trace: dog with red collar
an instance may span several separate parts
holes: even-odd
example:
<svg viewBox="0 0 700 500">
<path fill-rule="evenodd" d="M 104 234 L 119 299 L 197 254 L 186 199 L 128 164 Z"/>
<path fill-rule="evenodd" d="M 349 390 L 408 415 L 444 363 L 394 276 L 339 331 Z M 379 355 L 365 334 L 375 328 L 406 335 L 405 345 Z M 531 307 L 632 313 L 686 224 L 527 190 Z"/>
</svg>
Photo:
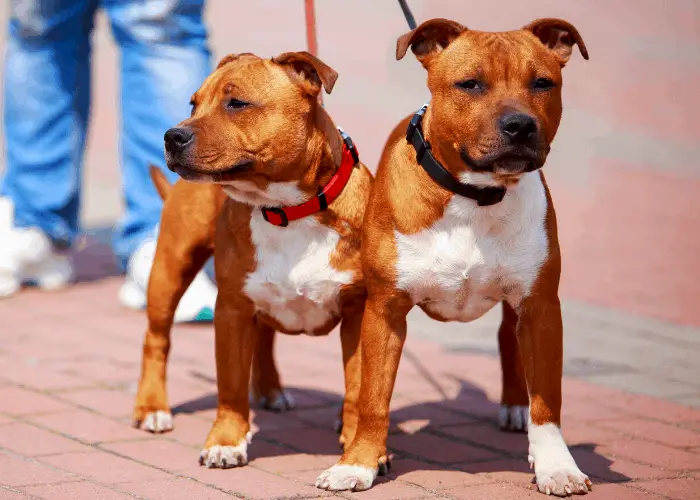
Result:
<svg viewBox="0 0 700 500">
<path fill-rule="evenodd" d="M 232 467 L 246 464 L 249 439 L 249 390 L 252 359 L 261 339 L 270 339 L 275 331 L 289 334 L 326 335 L 339 324 L 346 383 L 342 420 L 348 430 L 357 419 L 356 403 L 359 391 L 359 339 L 365 292 L 360 253 L 362 219 L 373 180 L 370 171 L 361 164 L 353 141 L 337 127 L 317 100 L 322 88 L 331 93 L 338 73 L 307 52 L 293 52 L 265 60 L 252 54 L 227 55 L 192 98 L 192 115 L 165 134 L 166 165 L 189 182 L 219 185 L 227 197 L 220 212 L 215 230 L 214 255 L 218 295 L 214 318 L 218 398 L 217 416 L 200 456 L 200 463 L 209 467 Z"/>
<path fill-rule="evenodd" d="M 539 491 L 562 496 L 587 493 L 591 483 L 575 462 L 564 441 L 560 428 L 562 368 L 562 320 L 558 291 L 561 263 L 554 207 L 541 169 L 561 121 L 562 107 L 562 71 L 576 44 L 586 59 L 587 50 L 577 29 L 562 19 L 538 19 L 520 30 L 498 33 L 473 31 L 451 20 L 433 18 L 398 39 L 396 57 L 401 60 L 410 48 L 427 71 L 431 103 L 399 124 L 388 139 L 380 162 L 363 227 L 363 260 L 367 297 L 362 329 L 362 378 L 357 429 L 340 462 L 318 477 L 318 487 L 333 490 L 359 490 L 369 488 L 388 458 L 386 444 L 389 425 L 389 406 L 407 329 L 406 315 L 416 305 L 435 320 L 467 322 L 478 318 L 501 302 L 504 314 L 499 333 L 503 379 L 501 427 L 528 431 L 530 463 L 534 466 Z"/>
</svg>

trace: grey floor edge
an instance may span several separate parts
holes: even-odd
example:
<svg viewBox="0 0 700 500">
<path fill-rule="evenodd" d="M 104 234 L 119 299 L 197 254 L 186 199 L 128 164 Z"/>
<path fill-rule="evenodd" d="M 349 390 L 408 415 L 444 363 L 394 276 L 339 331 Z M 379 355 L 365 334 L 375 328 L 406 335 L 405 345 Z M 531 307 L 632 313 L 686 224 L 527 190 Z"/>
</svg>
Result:
<svg viewBox="0 0 700 500">
<path fill-rule="evenodd" d="M 564 372 L 566 376 L 629 392 L 657 397 L 689 406 L 700 408 L 700 365 L 697 361 L 700 350 L 700 329 L 676 324 L 572 300 L 562 300 L 564 327 Z M 498 357 L 497 331 L 501 316 L 500 307 L 496 307 L 482 318 L 469 324 L 455 323 L 440 323 L 429 318 L 417 307 L 409 315 L 409 334 L 439 342 L 449 351 L 474 353 Z"/>
</svg>

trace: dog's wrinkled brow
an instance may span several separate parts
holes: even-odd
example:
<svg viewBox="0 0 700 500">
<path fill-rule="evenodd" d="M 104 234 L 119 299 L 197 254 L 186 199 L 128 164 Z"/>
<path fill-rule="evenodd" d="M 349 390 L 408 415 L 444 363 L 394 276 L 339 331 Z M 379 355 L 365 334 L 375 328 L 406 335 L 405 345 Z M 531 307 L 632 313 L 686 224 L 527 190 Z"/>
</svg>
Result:
<svg viewBox="0 0 700 500">
<path fill-rule="evenodd" d="M 234 84 L 229 82 L 224 86 L 223 91 L 226 95 L 235 93 L 240 89 Z"/>
</svg>

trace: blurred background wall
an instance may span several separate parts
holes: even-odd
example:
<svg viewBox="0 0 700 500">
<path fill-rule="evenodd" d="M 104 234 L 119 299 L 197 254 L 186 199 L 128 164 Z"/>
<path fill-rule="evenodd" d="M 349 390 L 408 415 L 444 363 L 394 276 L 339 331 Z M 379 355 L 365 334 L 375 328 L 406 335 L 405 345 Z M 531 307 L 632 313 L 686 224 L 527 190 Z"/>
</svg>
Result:
<svg viewBox="0 0 700 500">
<path fill-rule="evenodd" d="M 562 17 L 579 28 L 592 58 L 586 62 L 575 52 L 565 70 L 564 113 L 560 131 L 545 169 L 557 208 L 564 261 L 562 297 L 700 327 L 700 119 L 700 3 L 696 0 L 466 0 L 408 0 L 418 22 L 433 17 L 450 17 L 476 30 L 505 30 L 517 28 L 539 17 Z M 408 28 L 395 0 L 316 0 L 319 55 L 341 74 L 337 86 L 325 102 L 337 123 L 353 135 L 365 163 L 374 169 L 384 142 L 393 125 L 428 99 L 424 71 L 411 55 L 399 62 L 394 60 L 395 39 Z M 118 57 L 106 22 L 101 17 L 94 32 L 92 125 L 86 157 L 83 221 L 86 228 L 108 227 L 119 217 L 121 206 L 118 160 Z M 265 57 L 285 51 L 305 49 L 304 2 L 300 0 L 210 0 L 207 13 L 215 59 L 231 52 L 253 52 Z M 0 47 L 4 49 L 9 0 L 0 7 Z"/>
</svg>

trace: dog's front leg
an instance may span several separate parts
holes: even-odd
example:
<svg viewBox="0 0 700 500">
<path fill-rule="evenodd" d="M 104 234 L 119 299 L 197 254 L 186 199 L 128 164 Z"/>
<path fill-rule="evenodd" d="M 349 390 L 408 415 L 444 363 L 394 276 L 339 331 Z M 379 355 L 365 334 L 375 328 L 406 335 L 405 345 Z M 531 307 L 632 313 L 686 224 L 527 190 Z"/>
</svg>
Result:
<svg viewBox="0 0 700 500">
<path fill-rule="evenodd" d="M 499 351 L 502 371 L 502 382 L 501 405 L 498 417 L 498 425 L 503 430 L 526 432 L 529 418 L 529 399 L 516 332 L 518 319 L 516 313 L 506 301 L 502 302 L 503 317 L 498 332 Z"/>
<path fill-rule="evenodd" d="M 344 307 L 340 331 L 343 359 L 345 382 L 345 391 L 340 422 L 341 428 L 340 444 L 346 449 L 352 441 L 356 432 L 358 420 L 358 410 L 357 406 L 361 385 L 361 328 L 365 302 L 365 298 L 355 300 Z"/>
<path fill-rule="evenodd" d="M 320 488 L 330 490 L 364 490 L 370 488 L 377 475 L 379 467 L 386 468 L 388 459 L 386 445 L 389 426 L 389 407 L 407 329 L 406 317 L 411 307 L 410 299 L 397 293 L 392 294 L 370 295 L 367 301 L 363 317 L 361 335 L 361 388 L 358 404 L 359 418 L 355 436 L 339 462 L 319 476 L 316 485 Z"/>
<path fill-rule="evenodd" d="M 528 428 L 529 446 L 529 460 L 535 470 L 537 486 L 540 492 L 562 496 L 573 494 L 585 494 L 590 489 L 591 483 L 588 477 L 580 471 L 564 441 L 560 428 L 561 419 L 563 336 L 563 330 L 560 303 L 556 294 L 550 295 L 537 289 L 530 297 L 524 299 L 520 305 L 517 331 L 530 398 L 530 423 Z"/>
<path fill-rule="evenodd" d="M 250 440 L 249 409 L 249 388 L 252 360 L 255 347 L 257 330 L 252 306 L 238 291 L 220 287 L 215 314 L 215 344 L 218 396 L 217 416 L 200 455 L 200 464 L 212 468 L 218 467 L 225 468 L 245 465 L 247 461 L 247 447 Z"/>
</svg>

